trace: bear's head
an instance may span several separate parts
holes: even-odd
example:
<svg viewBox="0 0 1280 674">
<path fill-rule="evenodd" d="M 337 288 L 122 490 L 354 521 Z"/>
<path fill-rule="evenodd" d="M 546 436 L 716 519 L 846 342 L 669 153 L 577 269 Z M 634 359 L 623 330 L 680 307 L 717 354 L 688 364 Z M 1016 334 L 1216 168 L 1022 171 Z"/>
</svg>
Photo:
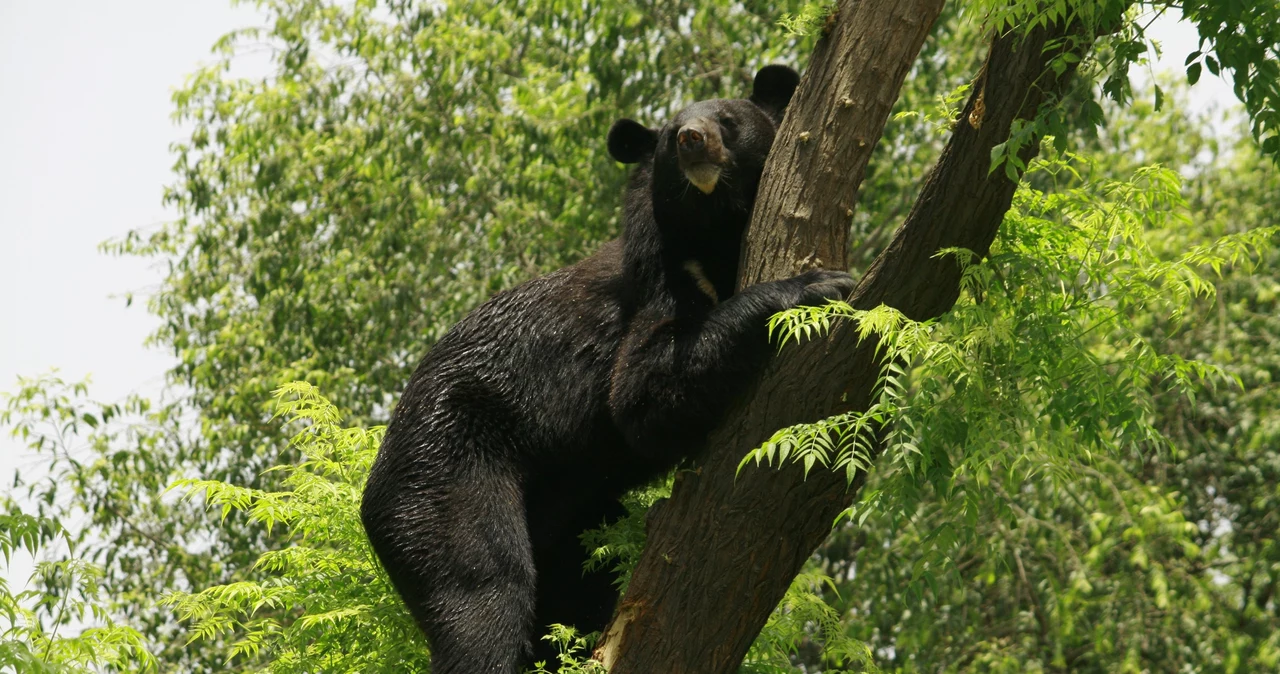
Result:
<svg viewBox="0 0 1280 674">
<path fill-rule="evenodd" d="M 717 99 L 698 102 L 686 107 L 660 129 L 652 129 L 630 119 L 617 120 L 608 134 L 608 149 L 613 158 L 622 163 L 651 163 L 652 186 L 655 215 L 662 219 L 661 211 L 678 206 L 685 215 L 711 208 L 750 212 L 765 162 L 780 123 L 799 81 L 797 72 L 787 66 L 771 65 L 761 69 L 755 76 L 750 97 L 746 99 Z"/>
</svg>

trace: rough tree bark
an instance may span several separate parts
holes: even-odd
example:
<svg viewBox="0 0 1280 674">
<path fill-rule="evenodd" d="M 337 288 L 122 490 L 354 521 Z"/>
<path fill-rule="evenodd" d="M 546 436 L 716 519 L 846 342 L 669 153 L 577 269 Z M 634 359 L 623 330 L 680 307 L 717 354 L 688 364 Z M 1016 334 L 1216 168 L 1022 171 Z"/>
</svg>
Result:
<svg viewBox="0 0 1280 674">
<path fill-rule="evenodd" d="M 597 653 L 613 673 L 729 674 L 736 671 L 749 647 L 796 573 L 829 533 L 835 517 L 851 504 L 863 480 L 815 468 L 806 480 L 796 465 L 777 470 L 749 468 L 736 475 L 738 461 L 779 427 L 867 407 L 878 373 L 873 344 L 858 342 L 853 326 L 843 325 L 824 340 L 788 348 L 771 366 L 755 391 L 712 436 L 698 472 L 685 471 L 677 479 L 671 498 L 649 519 L 647 548 Z M 841 1 L 834 22 L 816 49 L 771 154 L 745 247 L 740 282 L 747 284 L 790 276 L 810 266 L 846 267 L 846 233 L 858 185 L 902 83 L 942 6 L 942 0 L 875 2 Z M 1080 27 L 1052 26 L 995 38 L 953 134 L 903 225 L 863 278 L 849 303 L 866 310 L 885 303 L 920 321 L 946 313 L 958 298 L 960 273 L 954 260 L 933 257 L 941 247 L 964 247 L 985 256 L 1017 186 L 1000 171 L 988 174 L 991 149 L 1008 138 L 1014 118 L 1032 119 L 1045 101 L 1058 99 L 1073 71 L 1056 73 L 1048 65 L 1065 47 L 1081 55 L 1093 44 Z M 1019 153 L 1028 161 L 1038 149 L 1034 141 Z"/>
</svg>

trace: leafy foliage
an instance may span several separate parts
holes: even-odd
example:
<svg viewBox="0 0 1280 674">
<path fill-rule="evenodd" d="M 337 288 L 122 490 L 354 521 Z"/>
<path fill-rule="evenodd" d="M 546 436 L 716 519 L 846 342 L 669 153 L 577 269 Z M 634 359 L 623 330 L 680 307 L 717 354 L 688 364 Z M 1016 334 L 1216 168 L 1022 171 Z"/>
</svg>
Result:
<svg viewBox="0 0 1280 674">
<path fill-rule="evenodd" d="M 1200 78 L 1202 66 L 1215 76 L 1231 71 L 1234 92 L 1244 105 L 1249 117 L 1252 135 L 1259 143 L 1263 152 L 1275 159 L 1280 158 L 1280 3 L 1270 2 L 1247 3 L 1238 1 L 1218 2 L 1210 0 L 1194 0 L 1181 4 L 1184 16 L 1195 23 L 1199 31 L 1201 47 L 1186 57 L 1187 81 L 1193 85 Z"/>
<path fill-rule="evenodd" d="M 590 650 L 595 641 L 594 635 L 581 636 L 571 627 L 560 625 L 552 625 L 551 632 L 543 638 L 555 644 L 559 652 L 555 666 L 557 671 L 563 674 L 606 674 L 607 670 L 601 663 L 590 658 Z M 531 674 L 550 674 L 551 670 L 545 669 L 549 663 L 538 663 Z"/>
<path fill-rule="evenodd" d="M 1019 482 L 1096 452 L 1112 453 L 1164 445 L 1151 423 L 1150 378 L 1168 374 L 1187 395 L 1221 373 L 1209 365 L 1156 351 L 1134 318 L 1153 310 L 1179 322 L 1196 297 L 1212 297 L 1215 288 L 1198 270 L 1243 262 L 1268 245 L 1277 228 L 1266 228 L 1225 236 L 1207 245 L 1193 247 L 1174 260 L 1162 260 L 1144 237 L 1144 229 L 1170 226 L 1170 217 L 1186 209 L 1177 175 L 1166 169 L 1140 169 L 1130 182 L 1103 180 L 1053 194 L 1023 187 L 988 260 L 976 264 L 970 251 L 945 249 L 938 254 L 956 256 L 963 269 L 962 285 L 971 298 L 938 322 L 915 323 L 886 307 L 860 312 L 843 303 L 794 309 L 773 318 L 772 327 L 783 344 L 829 330 L 833 320 L 855 320 L 862 339 L 874 336 L 885 361 L 879 396 L 867 410 L 780 431 L 748 458 L 820 464 L 853 472 L 868 468 L 882 428 L 889 459 L 926 483 L 972 473 L 980 483 L 992 479 L 991 467 L 1030 463 L 1016 478 Z M 1063 171 L 1078 177 L 1073 157 L 1035 164 L 1033 171 Z M 1026 457 L 1021 447 L 1032 447 L 1043 456 Z M 909 376 L 905 364 L 919 363 Z"/>
<path fill-rule="evenodd" d="M 428 671 L 428 654 L 417 628 L 375 559 L 359 519 L 360 494 L 385 429 L 343 428 L 339 411 L 310 384 L 296 383 L 281 387 L 275 394 L 278 415 L 306 425 L 290 441 L 303 459 L 298 465 L 278 467 L 284 491 L 266 491 L 209 480 L 180 480 L 172 486 L 191 496 L 202 492 L 208 508 L 219 510 L 224 522 L 234 511 L 269 529 L 280 526 L 289 531 L 290 546 L 260 554 L 255 566 L 267 577 L 214 586 L 195 593 L 173 592 L 164 599 L 191 628 L 190 641 L 228 639 L 228 666 L 255 671 L 306 672 Z"/>
<path fill-rule="evenodd" d="M 588 557 L 583 569 L 590 571 L 606 568 L 617 574 L 616 583 L 621 594 L 625 592 L 631 578 L 631 574 L 643 551 L 646 538 L 646 518 L 650 508 L 660 501 L 670 496 L 673 479 L 672 475 L 658 483 L 634 490 L 625 495 L 622 500 L 627 512 L 625 516 L 612 523 L 602 523 L 602 527 L 584 532 L 581 539 L 588 552 Z"/>
<path fill-rule="evenodd" d="M 51 373 L 37 378 L 19 380 L 17 392 L 5 395 L 0 421 L 43 459 L 43 468 L 30 483 L 21 473 L 15 476 L 12 494 L 37 517 L 51 523 L 78 523 L 60 530 L 75 555 L 55 553 L 57 546 L 44 548 L 55 559 L 90 563 L 99 570 L 98 582 L 112 601 L 111 609 L 133 618 L 129 622 L 147 636 L 153 652 L 164 659 L 164 645 L 172 646 L 179 628 L 168 611 L 156 609 L 155 602 L 165 588 L 176 588 L 205 574 L 220 574 L 233 559 L 207 560 L 199 573 L 186 574 L 181 570 L 207 557 L 198 545 L 188 545 L 183 520 L 192 510 L 161 496 L 168 483 L 177 477 L 173 459 L 166 451 L 171 446 L 186 447 L 195 440 L 177 424 L 180 420 L 173 407 L 154 407 L 150 401 L 133 395 L 118 403 L 103 403 L 90 399 L 88 382 L 68 382 Z M 43 591 L 58 597 L 72 589 L 66 584 L 42 576 L 34 580 Z"/>
<path fill-rule="evenodd" d="M 31 584 L 36 587 L 14 593 L 4 579 L 0 577 L 0 671 L 40 674 L 45 673 L 94 672 L 109 668 L 113 671 L 143 672 L 155 670 L 155 663 L 139 631 L 111 619 L 100 585 L 101 569 L 72 556 L 61 561 L 37 563 Z M 14 501 L 6 498 L 3 503 L 4 513 L 0 515 L 0 552 L 8 563 L 19 550 L 36 556 L 46 545 L 69 545 L 73 538 L 58 521 L 23 512 Z M 92 620 L 96 626 L 84 627 L 86 620 Z"/>
<path fill-rule="evenodd" d="M 790 35 L 800 37 L 813 35 L 825 25 L 828 19 L 836 11 L 836 3 L 832 0 L 815 0 L 801 6 L 796 13 L 782 16 L 779 20 L 779 25 Z"/>
<path fill-rule="evenodd" d="M 824 673 L 837 674 L 844 671 L 878 672 L 868 645 L 846 633 L 839 611 L 829 605 L 820 590 L 825 588 L 836 594 L 834 581 L 817 570 L 810 569 L 803 572 L 794 579 L 780 603 L 753 644 L 740 671 L 753 674 L 789 674 L 796 671 L 793 659 L 805 648 L 809 657 L 821 661 Z"/>
<path fill-rule="evenodd" d="M 1058 152 L 1067 151 L 1072 132 L 1079 129 L 1092 133 L 1106 121 L 1094 87 L 1100 82 L 1100 93 L 1116 105 L 1127 106 L 1134 101 L 1130 67 L 1147 62 L 1148 55 L 1160 53 L 1162 48 L 1145 33 L 1154 18 L 1175 8 L 1199 28 L 1201 47 L 1186 56 L 1187 82 L 1193 85 L 1200 79 L 1203 65 L 1214 75 L 1233 73 L 1233 90 L 1248 112 L 1252 134 L 1263 153 L 1280 163 L 1280 28 L 1280 6 L 1274 2 L 1255 3 L 1202 1 L 1188 3 L 1112 1 L 1080 2 L 1061 0 L 1047 3 L 1021 0 L 992 6 L 989 20 L 997 31 L 1026 31 L 1060 22 L 1079 24 L 1081 36 L 1071 39 L 1092 43 L 1097 34 L 1097 46 L 1083 60 L 1066 48 L 1050 65 L 1058 75 L 1077 63 L 1081 76 L 1067 96 L 1046 102 L 1029 123 L 1016 122 L 1008 140 L 992 149 L 991 172 L 1002 168 L 1015 182 L 1027 166 L 1019 154 L 1034 138 L 1053 136 Z M 1157 112 L 1164 106 L 1165 89 L 1155 85 L 1152 90 Z"/>
<path fill-rule="evenodd" d="M 1249 145 L 1227 145 L 1188 126 L 1182 104 L 1159 111 L 1144 102 L 1114 119 L 1099 144 L 1125 143 L 1091 161 L 1067 155 L 1039 163 L 1018 196 L 989 262 L 966 266 L 967 300 L 941 320 L 917 325 L 884 308 L 862 313 L 838 306 L 774 318 L 781 338 L 804 338 L 836 320 L 858 319 L 867 339 L 879 339 L 886 359 L 882 393 L 871 411 L 781 433 L 743 462 L 784 458 L 857 469 L 883 447 L 886 451 L 851 518 L 821 552 L 822 568 L 842 591 L 826 598 L 841 610 L 848 631 L 873 647 L 880 665 L 899 671 L 1266 671 L 1277 666 L 1275 578 L 1274 490 L 1263 485 L 1274 470 L 1275 409 L 1273 322 L 1277 174 Z M 1135 155 L 1180 167 L 1188 178 L 1179 181 L 1170 170 L 1134 168 Z M 945 251 L 970 264 L 964 251 Z"/>
</svg>

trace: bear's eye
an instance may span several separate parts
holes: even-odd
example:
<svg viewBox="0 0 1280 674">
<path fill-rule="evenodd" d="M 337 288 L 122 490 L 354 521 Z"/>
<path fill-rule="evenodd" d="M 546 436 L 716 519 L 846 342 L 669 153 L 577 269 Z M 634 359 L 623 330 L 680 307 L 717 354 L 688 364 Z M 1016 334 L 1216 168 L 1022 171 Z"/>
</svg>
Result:
<svg viewBox="0 0 1280 674">
<path fill-rule="evenodd" d="M 720 125 L 726 130 L 733 131 L 737 129 L 737 122 L 735 118 L 726 115 L 719 118 Z"/>
</svg>

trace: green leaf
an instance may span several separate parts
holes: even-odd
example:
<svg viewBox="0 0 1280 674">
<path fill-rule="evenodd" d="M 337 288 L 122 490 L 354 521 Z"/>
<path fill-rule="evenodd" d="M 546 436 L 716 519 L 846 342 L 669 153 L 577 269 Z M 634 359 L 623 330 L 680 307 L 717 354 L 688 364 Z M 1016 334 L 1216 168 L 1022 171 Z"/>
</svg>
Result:
<svg viewBox="0 0 1280 674">
<path fill-rule="evenodd" d="M 1193 85 L 1197 83 L 1200 77 L 1202 67 L 1200 63 L 1191 64 L 1187 69 L 1187 79 L 1189 84 Z"/>
</svg>

